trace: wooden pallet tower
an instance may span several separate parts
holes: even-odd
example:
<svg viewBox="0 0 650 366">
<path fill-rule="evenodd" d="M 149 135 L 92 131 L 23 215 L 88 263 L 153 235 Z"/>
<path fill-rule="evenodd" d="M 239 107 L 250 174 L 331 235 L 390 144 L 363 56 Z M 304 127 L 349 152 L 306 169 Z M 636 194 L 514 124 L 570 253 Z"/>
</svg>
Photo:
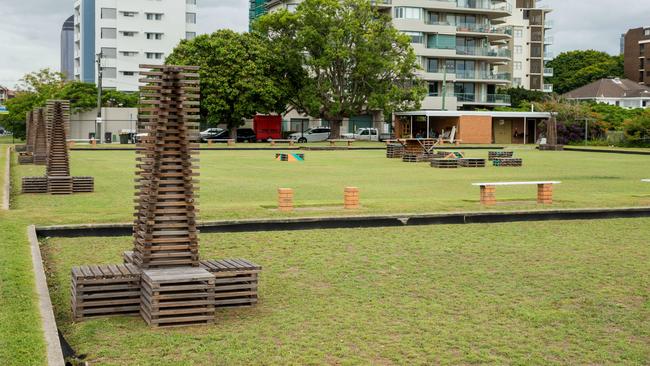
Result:
<svg viewBox="0 0 650 366">
<path fill-rule="evenodd" d="M 23 152 L 19 152 L 18 159 L 19 164 L 23 165 L 26 164 L 34 164 L 34 134 L 35 130 L 34 119 L 34 111 L 26 112 L 26 142 L 25 147 Z"/>
<path fill-rule="evenodd" d="M 117 279 L 125 288 L 113 293 L 106 289 L 101 311 L 101 316 L 128 315 L 134 313 L 133 282 L 137 282 L 139 315 L 152 327 L 173 327 L 213 323 L 216 307 L 251 306 L 257 302 L 257 282 L 261 267 L 241 259 L 200 261 L 199 256 L 199 242 L 197 224 L 197 204 L 196 197 L 198 169 L 198 155 L 199 83 L 196 67 L 140 65 L 152 71 L 142 72 L 141 103 L 138 132 L 147 135 L 140 140 L 137 160 L 135 214 L 133 235 L 134 250 L 123 253 L 124 264 L 114 266 L 131 266 L 135 268 L 126 279 L 114 273 L 100 279 L 91 275 L 79 277 L 82 267 L 73 268 L 73 299 L 83 298 L 83 286 L 74 285 L 81 283 L 92 287 L 94 291 L 102 291 L 101 287 L 108 287 Z M 72 300 L 76 320 L 87 319 L 84 302 Z M 134 271 L 137 277 L 135 281 L 131 275 Z M 124 296 L 123 291 L 129 291 L 129 296 Z M 91 315 L 100 314 L 95 310 Z M 115 311 L 105 311 L 114 307 Z M 126 301 L 125 307 L 120 306 Z"/>
<path fill-rule="evenodd" d="M 68 148 L 66 143 L 69 125 L 70 111 L 70 101 L 58 100 L 49 100 L 43 113 L 45 117 L 43 124 L 37 119 L 38 128 L 35 139 L 39 140 L 41 130 L 44 125 L 46 143 L 36 143 L 37 149 L 41 149 L 44 145 L 46 152 L 46 177 L 23 177 L 22 193 L 49 193 L 55 195 L 65 195 L 77 192 L 92 192 L 94 188 L 94 179 L 90 177 L 72 177 L 70 173 Z M 33 160 L 37 161 L 36 157 L 41 155 L 35 155 Z"/>
<path fill-rule="evenodd" d="M 39 165 L 46 165 L 47 157 L 47 136 L 45 117 L 45 112 L 44 108 L 38 108 L 33 111 L 34 124 L 35 128 L 34 133 L 33 161 L 34 164 Z"/>
</svg>

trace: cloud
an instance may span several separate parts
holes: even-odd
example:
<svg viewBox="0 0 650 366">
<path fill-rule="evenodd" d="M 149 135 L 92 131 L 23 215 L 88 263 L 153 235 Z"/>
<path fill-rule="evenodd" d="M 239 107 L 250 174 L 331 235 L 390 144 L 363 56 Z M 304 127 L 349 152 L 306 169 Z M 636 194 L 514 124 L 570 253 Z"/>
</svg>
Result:
<svg viewBox="0 0 650 366">
<path fill-rule="evenodd" d="M 24 74 L 46 67 L 58 70 L 60 66 L 60 30 L 63 23 L 73 12 L 72 6 L 73 0 L 23 0 L 19 1 L 3 1 L 0 25 L 0 42 L 2 49 L 0 56 L 0 85 L 14 86 Z M 555 28 L 550 32 L 554 35 L 555 43 L 551 49 L 557 54 L 564 51 L 576 49 L 595 49 L 617 54 L 619 49 L 619 37 L 626 29 L 649 25 L 650 1 L 646 0 L 543 0 L 542 4 L 546 5 L 554 9 L 550 16 L 555 22 Z M 199 29 L 203 33 L 210 33 L 218 29 L 228 28 L 238 31 L 245 31 L 248 27 L 248 0 L 198 0 L 199 9 L 198 20 Z"/>
</svg>

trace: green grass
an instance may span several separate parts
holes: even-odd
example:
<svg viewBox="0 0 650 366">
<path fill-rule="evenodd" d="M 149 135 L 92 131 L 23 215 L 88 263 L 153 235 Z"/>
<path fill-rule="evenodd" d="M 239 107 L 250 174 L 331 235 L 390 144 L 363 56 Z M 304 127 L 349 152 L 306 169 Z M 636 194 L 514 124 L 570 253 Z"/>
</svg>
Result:
<svg viewBox="0 0 650 366">
<path fill-rule="evenodd" d="M 521 149 L 515 153 L 524 159 L 524 168 L 498 168 L 443 170 L 430 168 L 426 163 L 412 164 L 386 159 L 383 151 L 307 152 L 305 163 L 283 163 L 274 160 L 274 151 L 207 151 L 201 153 L 200 199 L 201 215 L 203 220 L 223 219 L 351 214 L 342 209 L 343 188 L 347 186 L 360 187 L 362 207 L 356 214 L 417 213 L 480 210 L 478 188 L 471 186 L 472 182 L 536 180 L 559 180 L 564 182 L 555 188 L 555 208 L 641 206 L 650 204 L 650 185 L 641 183 L 641 178 L 649 178 L 650 160 L 647 156 L 596 154 L 573 152 L 540 152 Z M 96 193 L 70 196 L 19 195 L 20 176 L 43 175 L 43 167 L 19 166 L 14 169 L 14 206 L 17 215 L 29 216 L 31 221 L 39 224 L 132 221 L 135 152 L 130 151 L 98 152 L 73 151 L 71 155 L 73 174 L 95 176 Z M 495 209 L 504 210 L 545 208 L 535 203 L 536 190 L 534 186 L 497 188 L 497 197 L 502 203 Z M 276 206 L 278 187 L 295 188 L 295 204 L 306 208 L 285 215 L 267 207 Z M 487 157 L 484 150 L 469 150 L 468 156 Z"/>
<path fill-rule="evenodd" d="M 124 334 L 125 327 L 136 326 L 136 332 L 125 337 L 130 343 L 128 354 L 152 341 L 166 357 L 166 363 L 174 363 L 173 357 L 195 363 L 244 363 L 259 359 L 271 363 L 403 363 L 404 359 L 420 363 L 436 363 L 436 357 L 451 363 L 471 363 L 475 359 L 496 363 L 511 356 L 507 353 L 485 354 L 486 344 L 450 323 L 416 324 L 425 310 L 405 309 L 398 298 L 387 296 L 400 293 L 414 270 L 390 253 L 379 259 L 375 250 L 364 249 L 347 262 L 338 256 L 343 242 L 351 245 L 391 241 L 388 248 L 402 254 L 413 263 L 427 264 L 413 245 L 434 245 L 443 239 L 448 245 L 461 227 L 423 227 L 424 239 L 408 229 L 365 231 L 327 231 L 223 236 L 202 235 L 204 254 L 212 257 L 243 256 L 265 265 L 262 305 L 258 309 L 221 313 L 215 333 L 191 329 L 168 332 L 151 331 L 135 320 L 112 320 L 73 325 L 61 323 L 75 346 L 101 363 L 130 363 L 118 354 L 121 347 L 104 347 L 107 343 L 119 341 L 115 335 Z M 555 189 L 556 208 L 583 207 L 640 206 L 650 205 L 650 185 L 638 181 L 647 177 L 650 160 L 645 156 L 559 152 L 538 152 L 525 147 L 515 151 L 525 162 L 524 168 L 437 170 L 424 165 L 385 159 L 383 151 L 306 152 L 306 162 L 293 164 L 273 161 L 273 151 L 210 151 L 201 153 L 201 220 L 351 214 L 341 209 L 344 186 L 360 186 L 363 207 L 353 214 L 373 214 L 480 210 L 478 189 L 471 186 L 471 182 L 550 179 L 564 181 Z M 96 193 L 68 196 L 20 195 L 20 177 L 44 175 L 44 167 L 14 165 L 12 211 L 0 215 L 0 365 L 36 365 L 44 363 L 44 351 L 25 227 L 31 223 L 41 225 L 132 221 L 135 153 L 131 151 L 99 152 L 76 151 L 71 153 L 72 174 L 95 176 Z M 120 251 L 129 247 L 129 239 L 79 239 L 71 241 L 78 253 L 68 252 L 68 241 L 52 241 L 46 257 L 54 269 L 53 288 L 59 319 L 66 318 L 67 305 L 62 306 L 63 292 L 67 293 L 68 267 L 75 263 L 119 262 Z M 357 297 L 378 295 L 369 284 L 376 278 L 383 281 L 380 288 L 397 308 L 394 315 L 401 318 L 354 331 L 352 324 L 361 324 L 374 317 L 388 320 L 386 303 L 375 311 Z M 503 202 L 497 210 L 544 208 L 534 203 L 535 187 L 498 188 L 497 197 Z M 403 278 L 380 278 L 363 271 L 358 281 L 349 276 L 357 260 L 372 268 L 394 262 L 409 275 Z M 639 220 L 602 222 L 612 243 L 625 243 L 625 235 L 644 237 L 644 230 L 631 229 Z M 296 189 L 296 204 L 302 208 L 288 215 L 274 211 L 278 186 Z M 470 342 L 461 348 L 431 349 L 432 355 L 412 351 L 437 340 L 421 334 L 423 328 L 436 330 L 437 337 L 448 337 L 437 348 L 456 339 Z M 332 311 L 327 308 L 327 295 L 315 301 L 321 281 L 330 282 L 338 275 L 348 288 L 339 284 Z M 622 270 L 647 264 L 641 247 L 624 267 L 614 265 L 606 271 Z M 510 244 L 528 244 L 528 239 L 546 235 L 540 227 L 557 227 L 546 223 L 536 229 L 514 231 L 527 236 Z M 476 244 L 486 244 L 482 227 L 475 227 L 463 240 Z M 575 241 L 590 241 L 593 233 L 578 229 L 596 224 L 576 225 Z M 316 252 L 292 253 L 297 244 L 314 242 Z M 624 324 L 611 331 L 624 336 L 641 326 Z M 409 332 L 379 336 L 389 324 L 394 332 L 406 325 Z M 501 332 L 491 342 L 510 344 L 510 334 Z M 567 253 L 556 248 L 560 243 L 548 246 L 548 257 Z M 495 256 L 494 245 L 477 251 L 475 255 Z M 633 338 L 629 351 L 630 363 L 639 359 Z M 327 278 L 319 279 L 319 266 L 333 266 Z M 339 332 L 353 343 L 337 344 L 333 335 Z M 469 150 L 469 157 L 486 157 L 486 150 Z M 594 329 L 580 329 L 586 338 L 597 335 Z M 514 363 L 527 363 L 518 352 L 513 353 Z M 282 278 L 294 278 L 284 294 Z M 587 348 L 571 349 L 560 355 L 567 357 Z M 303 304 L 310 306 L 307 313 L 293 313 Z M 434 267 L 423 272 L 439 281 Z M 502 287 L 491 276 L 484 285 Z M 152 347 L 133 357 L 143 361 Z M 341 267 L 322 254 L 336 255 Z M 596 327 L 601 323 L 584 320 L 584 326 Z M 349 310 L 351 300 L 364 311 Z M 172 356 L 180 344 L 190 348 Z M 335 323 L 338 316 L 346 319 L 339 329 Z M 260 323 L 261 334 L 255 335 L 253 324 Z M 314 332 L 319 340 L 303 338 Z M 501 266 L 519 263 L 514 258 Z M 584 294 L 584 301 L 592 301 L 591 294 Z M 517 336 L 527 329 L 520 324 Z M 74 246 L 84 242 L 90 249 Z M 321 318 L 320 312 L 335 317 Z M 462 267 L 454 276 L 464 275 Z M 331 295 L 326 285 L 322 293 Z M 346 296 L 344 304 L 336 296 Z M 233 338 L 232 331 L 243 331 Z M 555 239 L 563 237 L 555 230 Z"/>
<path fill-rule="evenodd" d="M 70 266 L 89 263 L 120 263 L 120 252 L 131 248 L 131 238 L 48 239 L 44 249 L 51 274 L 51 290 L 59 324 L 76 351 L 87 354 L 91 363 L 104 365 L 251 364 L 518 364 L 522 365 L 577 364 L 648 364 L 650 360 L 650 298 L 647 287 L 650 282 L 650 246 L 646 245 L 650 230 L 650 219 L 522 223 L 479 225 L 232 234 L 204 234 L 201 239 L 203 258 L 243 257 L 264 265 L 258 306 L 251 309 L 218 311 L 215 325 L 171 330 L 150 330 L 140 318 L 115 318 L 71 324 L 69 301 Z"/>
<path fill-rule="evenodd" d="M 22 143 L 22 140 L 17 138 L 15 139 L 11 136 L 0 136 L 0 144 L 11 144 L 15 143 L 16 144 Z"/>
</svg>

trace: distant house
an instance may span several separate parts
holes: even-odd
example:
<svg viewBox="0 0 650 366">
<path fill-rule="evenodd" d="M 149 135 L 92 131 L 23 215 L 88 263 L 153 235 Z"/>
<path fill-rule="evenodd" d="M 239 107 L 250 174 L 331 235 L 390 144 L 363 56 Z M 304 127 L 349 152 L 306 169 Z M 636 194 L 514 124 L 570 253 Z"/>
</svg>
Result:
<svg viewBox="0 0 650 366">
<path fill-rule="evenodd" d="M 578 100 L 593 101 L 606 104 L 615 105 L 627 108 L 646 108 L 650 107 L 650 88 L 628 79 L 611 78 L 599 80 L 574 90 L 563 95 L 566 99 L 573 100 Z"/>
<path fill-rule="evenodd" d="M 7 100 L 12 98 L 16 95 L 14 91 L 0 85 L 0 113 L 7 113 L 7 108 L 6 110 L 5 104 Z"/>
</svg>

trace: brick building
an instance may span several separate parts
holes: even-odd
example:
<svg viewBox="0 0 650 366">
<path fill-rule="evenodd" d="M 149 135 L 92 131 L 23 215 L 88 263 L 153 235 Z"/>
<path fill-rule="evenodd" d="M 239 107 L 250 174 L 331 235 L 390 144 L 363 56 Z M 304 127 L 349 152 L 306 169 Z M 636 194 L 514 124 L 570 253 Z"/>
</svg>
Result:
<svg viewBox="0 0 650 366">
<path fill-rule="evenodd" d="M 631 29 L 625 34 L 624 49 L 624 72 L 626 78 L 639 83 L 650 86 L 650 27 L 642 27 L 640 28 Z"/>
</svg>

